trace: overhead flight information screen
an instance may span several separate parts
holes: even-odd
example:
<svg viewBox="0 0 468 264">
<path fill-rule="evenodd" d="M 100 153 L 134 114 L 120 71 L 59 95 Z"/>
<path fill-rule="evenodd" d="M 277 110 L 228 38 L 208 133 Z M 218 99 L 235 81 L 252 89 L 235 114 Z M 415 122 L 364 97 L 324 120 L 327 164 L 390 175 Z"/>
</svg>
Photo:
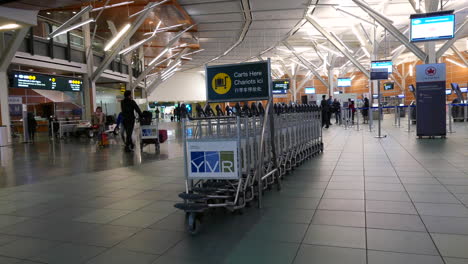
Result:
<svg viewBox="0 0 468 264">
<path fill-rule="evenodd" d="M 417 14 L 410 17 L 411 20 L 410 25 L 410 40 L 413 42 L 425 41 L 436 40 L 443 40 L 450 39 L 454 37 L 455 25 L 455 18 L 454 14 L 450 14 L 450 10 L 449 13 L 439 13 Z"/>
<path fill-rule="evenodd" d="M 40 74 L 28 72 L 22 72 L 14 71 L 11 75 L 11 83 L 12 87 L 17 88 L 33 89 L 52 90 L 70 92 L 79 92 L 82 90 L 83 82 L 81 79 L 61 76 L 47 75 Z"/>
</svg>

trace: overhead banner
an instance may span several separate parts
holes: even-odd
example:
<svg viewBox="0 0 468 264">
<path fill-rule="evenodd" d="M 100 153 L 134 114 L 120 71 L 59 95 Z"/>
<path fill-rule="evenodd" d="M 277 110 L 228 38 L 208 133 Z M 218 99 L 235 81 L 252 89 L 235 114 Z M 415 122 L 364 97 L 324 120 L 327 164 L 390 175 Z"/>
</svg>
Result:
<svg viewBox="0 0 468 264">
<path fill-rule="evenodd" d="M 416 66 L 416 102 L 417 136 L 446 136 L 446 110 L 445 106 L 446 96 L 445 92 L 446 86 L 446 66 L 444 62 L 439 64 L 425 64 Z"/>
<path fill-rule="evenodd" d="M 270 65 L 269 60 L 260 62 L 225 65 L 207 66 L 206 69 L 206 76 L 207 98 L 209 102 L 247 101 L 250 100 L 261 100 L 268 99 L 270 95 L 271 76 L 270 73 Z"/>
</svg>

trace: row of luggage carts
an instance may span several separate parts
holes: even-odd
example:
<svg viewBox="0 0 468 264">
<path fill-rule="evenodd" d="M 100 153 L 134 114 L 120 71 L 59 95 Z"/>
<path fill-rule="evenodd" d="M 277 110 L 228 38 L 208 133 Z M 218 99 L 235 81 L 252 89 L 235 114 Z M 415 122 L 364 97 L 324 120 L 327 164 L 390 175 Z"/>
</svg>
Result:
<svg viewBox="0 0 468 264">
<path fill-rule="evenodd" d="M 261 207 L 262 193 L 273 186 L 281 190 L 281 180 L 290 172 L 302 164 L 306 160 L 323 151 L 321 128 L 321 109 L 315 105 L 272 104 L 265 109 L 261 102 L 241 105 L 238 103 L 233 107 L 222 108 L 219 104 L 214 109 L 208 104 L 203 108 L 197 104 L 195 116 L 188 114 L 185 105 L 181 105 L 186 184 L 186 190 L 178 196 L 184 200 L 174 206 L 186 212 L 187 219 L 186 224 L 187 230 L 192 234 L 198 233 L 201 227 L 203 215 L 211 209 L 221 207 L 233 212 L 240 212 L 256 199 Z"/>
</svg>

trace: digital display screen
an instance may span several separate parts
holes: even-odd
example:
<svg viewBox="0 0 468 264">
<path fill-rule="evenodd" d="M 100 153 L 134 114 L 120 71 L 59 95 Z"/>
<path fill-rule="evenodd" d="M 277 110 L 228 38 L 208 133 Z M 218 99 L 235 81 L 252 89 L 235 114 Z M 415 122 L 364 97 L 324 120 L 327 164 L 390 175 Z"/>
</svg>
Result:
<svg viewBox="0 0 468 264">
<path fill-rule="evenodd" d="M 350 87 L 351 85 L 351 79 L 349 78 L 338 78 L 337 83 L 337 87 Z"/>
<path fill-rule="evenodd" d="M 78 92 L 82 91 L 83 81 L 80 79 L 60 76 L 46 75 L 27 72 L 20 72 L 14 71 L 11 76 L 12 81 L 11 85 L 15 88 L 35 89 L 50 90 L 62 91 L 67 92 Z"/>
<path fill-rule="evenodd" d="M 378 99 L 378 94 L 373 94 L 373 99 Z"/>
<path fill-rule="evenodd" d="M 423 41 L 438 40 L 450 39 L 454 37 L 455 25 L 455 18 L 454 14 L 448 14 L 440 15 L 430 14 L 413 15 L 409 18 L 411 19 L 410 26 L 410 40 L 413 42 Z"/>
<path fill-rule="evenodd" d="M 314 94 L 316 93 L 316 89 L 312 87 L 306 87 L 305 90 L 305 94 Z"/>
<path fill-rule="evenodd" d="M 393 62 L 389 60 L 385 60 L 383 61 L 372 61 L 371 64 L 371 70 L 374 69 L 387 69 L 388 73 L 391 74 L 393 69 Z"/>
<path fill-rule="evenodd" d="M 336 91 L 333 93 L 337 95 L 338 94 L 342 94 L 344 92 L 340 91 Z"/>
<path fill-rule="evenodd" d="M 405 98 L 405 95 L 404 94 L 400 94 L 399 93 L 398 98 Z"/>
<path fill-rule="evenodd" d="M 384 90 L 393 90 L 394 88 L 394 83 L 392 82 L 388 82 L 390 83 L 384 83 L 383 88 L 384 86 Z"/>
<path fill-rule="evenodd" d="M 287 92 L 289 89 L 289 84 L 290 84 L 289 80 L 275 80 L 272 82 L 273 86 L 272 93 L 275 94 L 287 94 Z"/>
<path fill-rule="evenodd" d="M 468 88 L 464 87 L 466 88 L 460 88 L 460 91 L 463 93 L 467 93 L 468 92 Z"/>
<path fill-rule="evenodd" d="M 448 89 L 446 89 L 445 92 L 446 95 L 451 95 L 452 94 L 452 90 Z"/>
</svg>

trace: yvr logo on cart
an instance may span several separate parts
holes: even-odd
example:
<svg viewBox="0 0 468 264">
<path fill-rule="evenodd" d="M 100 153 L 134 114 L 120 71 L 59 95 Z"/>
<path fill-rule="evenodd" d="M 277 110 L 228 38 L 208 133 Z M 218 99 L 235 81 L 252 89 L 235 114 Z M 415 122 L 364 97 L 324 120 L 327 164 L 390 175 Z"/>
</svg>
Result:
<svg viewBox="0 0 468 264">
<path fill-rule="evenodd" d="M 191 173 L 214 173 L 218 172 L 225 173 L 234 173 L 234 151 L 205 151 L 207 152 L 199 151 L 195 152 L 191 152 L 190 158 L 191 160 Z"/>
</svg>

